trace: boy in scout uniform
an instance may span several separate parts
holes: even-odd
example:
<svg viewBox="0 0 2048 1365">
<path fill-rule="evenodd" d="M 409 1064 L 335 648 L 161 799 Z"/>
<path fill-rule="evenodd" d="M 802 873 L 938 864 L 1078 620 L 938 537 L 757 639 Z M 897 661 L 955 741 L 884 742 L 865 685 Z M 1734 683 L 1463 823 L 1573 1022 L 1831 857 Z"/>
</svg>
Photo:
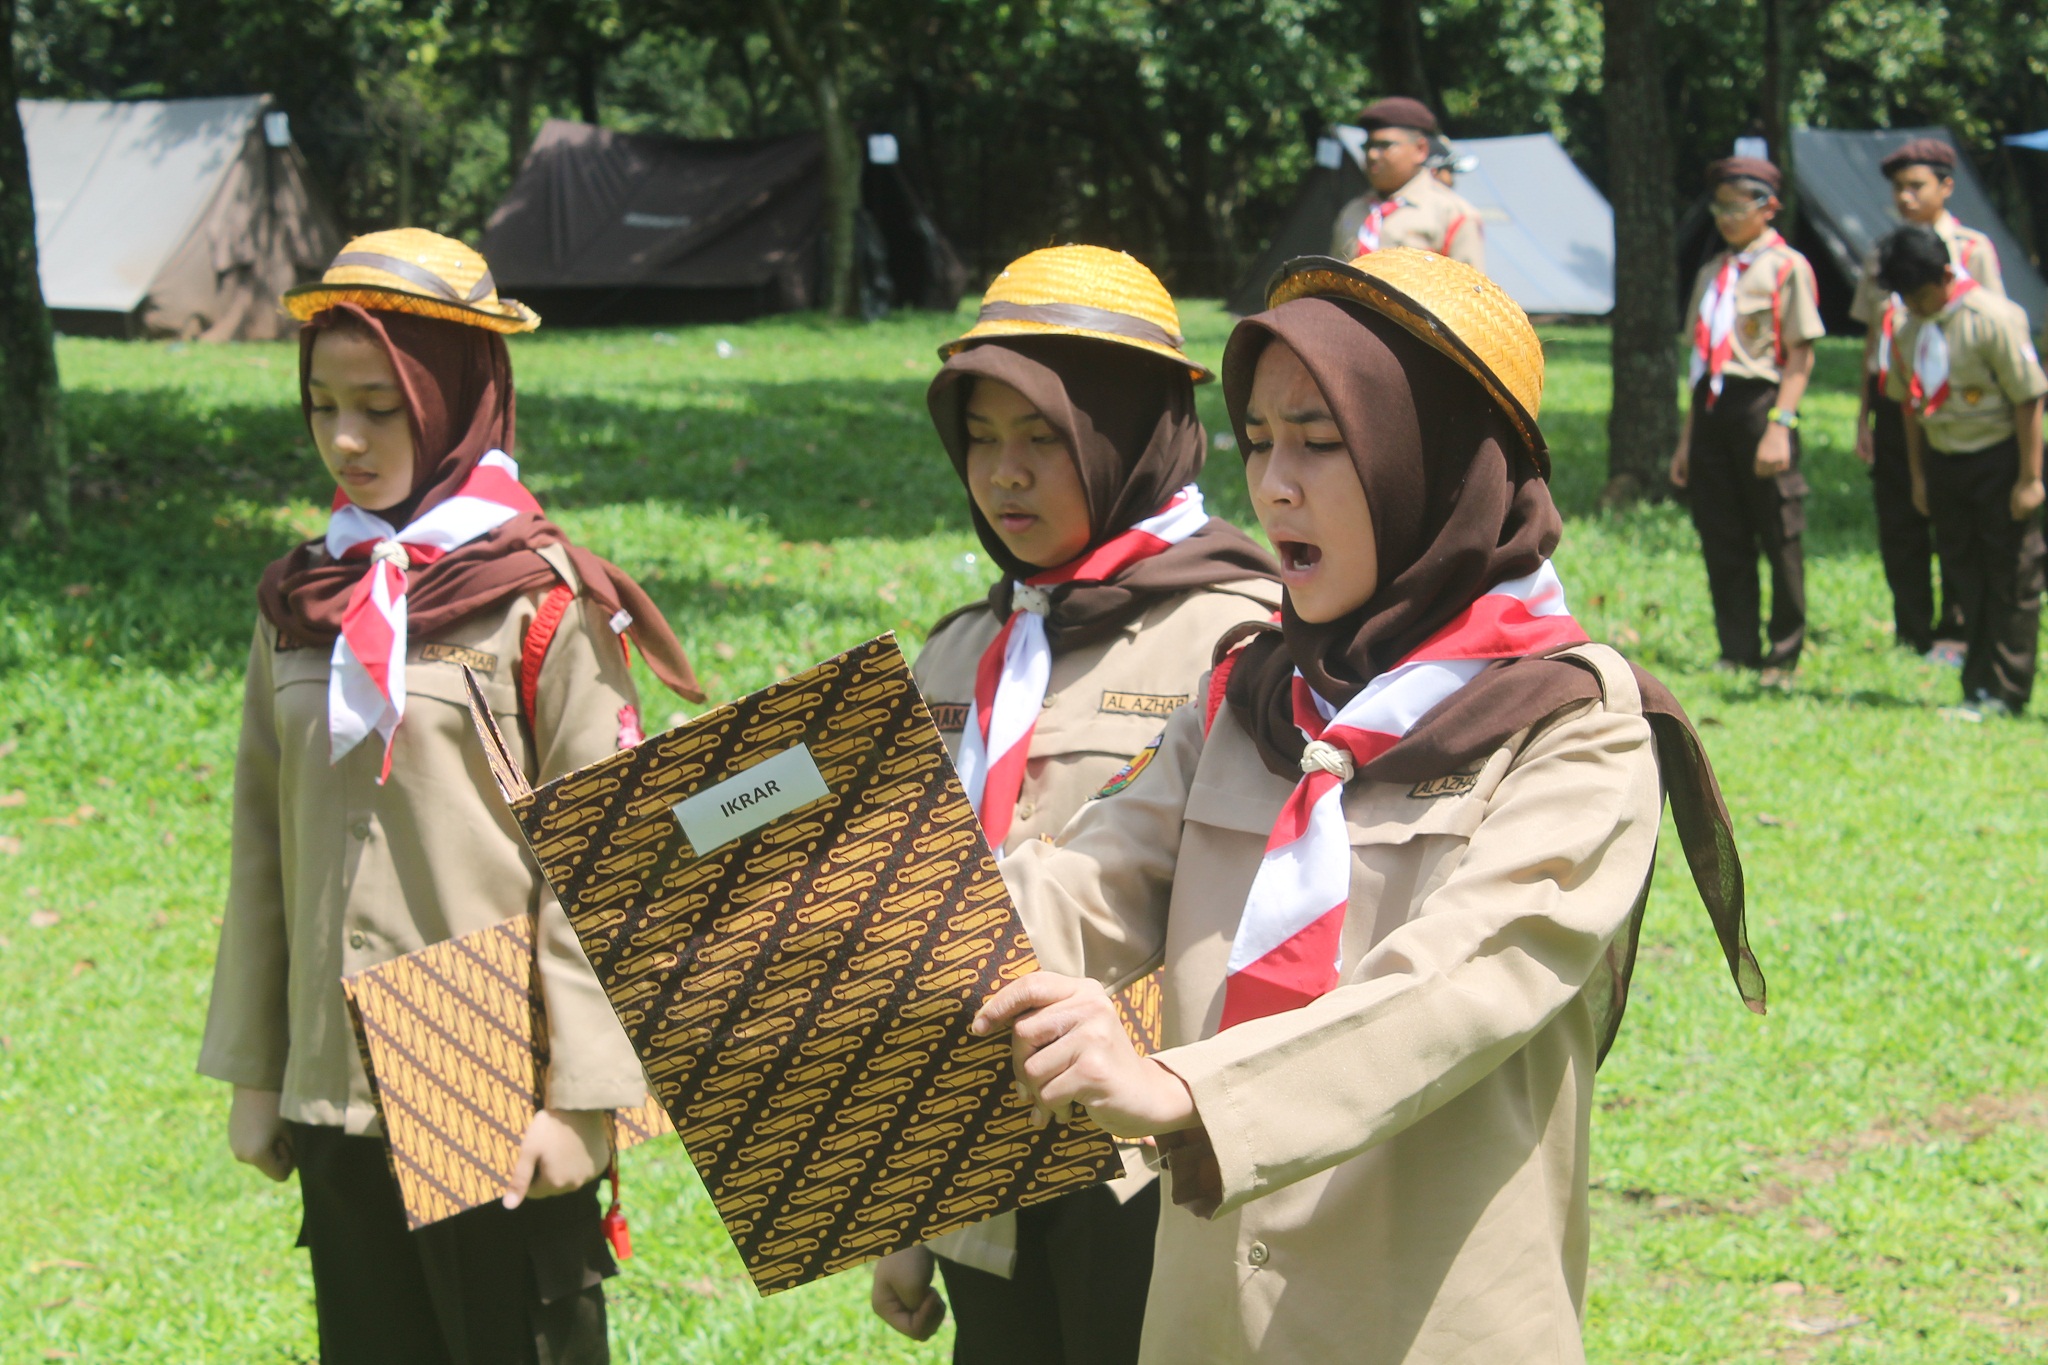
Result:
<svg viewBox="0 0 2048 1365">
<path fill-rule="evenodd" d="M 1587 1257 L 1587 1136 L 1596 1067 L 1618 1024 L 1665 791 L 1741 992 L 1760 1009 L 1764 983 L 1742 942 L 1741 882 L 1727 816 L 1690 726 L 1666 689 L 1605 646 L 1586 644 L 1549 557 L 1561 534 L 1537 412 L 1543 353 L 1528 319 L 1477 271 L 1433 255 L 1397 249 L 1352 264 L 1316 259 L 1274 283 L 1265 312 L 1240 322 L 1223 356 L 1223 384 L 1253 506 L 1282 563 L 1282 619 L 1221 659 L 1197 702 L 1175 713 L 1149 767 L 1122 791 L 1087 804 L 1057 837 L 1010 850 L 1000 864 L 1042 967 L 982 1003 L 974 1031 L 1013 1029 L 1013 1069 L 1040 1122 L 1079 1107 L 1112 1134 L 1155 1138 L 1171 1172 L 1141 1350 L 1144 1365 L 1579 1365 Z M 1166 1048 L 1142 1058 L 1116 1026 L 1110 990 L 1163 964 Z"/>
<path fill-rule="evenodd" d="M 595 1189 L 610 1158 L 607 1112 L 645 1100 L 641 1067 L 480 758 L 462 670 L 473 670 L 526 777 L 547 781 L 640 740 L 637 701 L 619 635 L 627 629 L 657 675 L 688 699 L 702 700 L 680 648 L 652 601 L 620 570 L 568 541 L 521 483 L 512 447 L 515 395 L 505 336 L 538 326 L 531 309 L 498 297 L 482 256 L 439 234 L 408 228 L 353 239 L 321 281 L 289 292 L 285 305 L 301 322 L 301 407 L 319 456 L 338 487 L 326 533 L 270 565 L 260 584 L 236 766 L 232 864 L 198 1070 L 234 1087 L 227 1132 L 232 1155 L 279 1182 L 298 1173 L 324 1365 L 543 1365 L 608 1359 L 603 1280 L 613 1273 Z M 519 1164 L 504 1198 L 409 1232 L 375 1097 L 356 1044 L 340 978 L 436 943 L 527 914 L 537 916 L 538 972 L 551 1047 L 543 1105 L 523 1135 Z"/>
<path fill-rule="evenodd" d="M 1364 111 L 1359 122 L 1368 132 L 1365 170 L 1373 189 L 1343 206 L 1333 230 L 1331 256 L 1346 261 L 1375 250 L 1409 246 L 1448 256 L 1484 270 L 1484 233 L 1479 211 L 1455 192 L 1430 166 L 1433 138 L 1442 138 L 1434 114 L 1419 100 L 1396 96 L 1375 102 Z"/>
<path fill-rule="evenodd" d="M 1904 302 L 1879 284 L 1878 247 L 1874 243 L 1860 275 L 1849 314 L 1866 327 L 1864 366 L 1866 378 L 1857 425 L 1857 455 L 1870 468 L 1881 557 L 1895 608 L 1895 639 L 1900 646 L 1952 665 L 1961 664 L 1963 626 L 1951 594 L 1946 592 L 1938 621 L 1931 573 L 1932 541 L 1929 521 L 1913 505 L 1901 407 L 1885 393 L 1889 371 L 1898 362 L 1897 335 L 1908 317 Z M 1989 294 L 2005 295 L 1996 250 L 1989 236 L 1961 224 L 1946 208 L 1954 189 L 1955 151 L 1945 140 L 1922 138 L 1908 141 L 1884 159 L 1881 168 L 1891 184 L 1895 210 L 1903 223 L 1928 226 L 1944 241 L 1958 278 L 1972 279 Z"/>
<path fill-rule="evenodd" d="M 1959 276 L 1937 231 L 1911 224 L 1890 234 L 1880 245 L 1879 278 L 1907 304 L 1908 320 L 1898 335 L 1887 391 L 1903 407 L 1913 503 L 1932 520 L 1934 538 L 1968 633 L 1962 675 L 1964 714 L 1972 718 L 2021 713 L 2029 700 L 2035 667 L 2043 573 L 2042 410 L 2048 387 L 2021 308 L 1971 279 Z"/>
<path fill-rule="evenodd" d="M 1207 450 L 1193 389 L 1211 375 L 1183 352 L 1174 302 L 1153 275 L 1126 254 L 1070 245 L 1034 252 L 1011 264 L 989 288 L 976 326 L 948 345 L 927 399 L 938 432 L 969 494 L 969 511 L 981 542 L 1004 572 L 987 597 L 936 624 L 913 670 L 996 851 L 1053 836 L 1087 800 L 1135 779 L 1169 717 L 1194 695 L 1218 636 L 1247 622 L 1268 620 L 1278 600 L 1272 559 L 1232 525 L 1206 515 L 1196 480 Z M 930 1284 L 936 1251 L 956 1318 L 954 1359 L 962 1365 L 1056 1361 L 1125 1365 L 1136 1360 L 1159 1204 L 1156 1183 L 1130 1177 L 975 1226 L 879 1263 L 872 1298 L 876 1311 L 908 1336 L 929 1336 L 944 1310 Z M 1124 1008 L 1156 1031 L 1157 982 L 1138 982 Z"/>
<path fill-rule="evenodd" d="M 1769 161 L 1728 157 L 1707 168 L 1715 224 L 1726 245 L 1699 272 L 1685 317 L 1692 328 L 1691 406 L 1669 469 L 1672 483 L 1689 491 L 1690 510 L 1705 559 L 1723 668 L 1761 669 L 1763 685 L 1788 688 L 1803 644 L 1805 617 L 1802 545 L 1806 484 L 1799 470 L 1798 409 L 1814 364 L 1813 342 L 1824 333 L 1811 266 L 1771 225 L 1779 208 L 1780 173 Z M 1760 589 L 1756 561 L 1760 552 L 1771 568 L 1772 598 L 1766 645 L 1759 647 Z"/>
</svg>

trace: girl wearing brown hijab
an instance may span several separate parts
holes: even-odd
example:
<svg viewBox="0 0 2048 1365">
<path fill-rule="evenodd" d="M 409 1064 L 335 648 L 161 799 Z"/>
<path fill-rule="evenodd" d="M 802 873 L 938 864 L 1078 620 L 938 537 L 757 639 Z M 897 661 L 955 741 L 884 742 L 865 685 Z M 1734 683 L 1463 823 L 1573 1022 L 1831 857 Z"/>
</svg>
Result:
<svg viewBox="0 0 2048 1365">
<path fill-rule="evenodd" d="M 1741 879 L 1726 812 L 1691 725 L 1663 687 L 1578 631 L 1549 558 L 1561 534 L 1536 417 L 1543 361 L 1528 319 L 1476 270 L 1424 252 L 1386 251 L 1350 266 L 1318 258 L 1292 263 L 1259 316 L 1241 322 L 1224 356 L 1225 391 L 1255 506 L 1283 564 L 1283 619 L 1221 657 L 1199 703 L 1177 712 L 1144 776 L 1083 812 L 1057 839 L 1009 852 L 1002 865 L 1044 969 L 990 997 L 975 1024 L 983 1032 L 1014 1026 L 1017 1074 L 1042 1123 L 1079 1107 L 1119 1138 L 1155 1137 L 1171 1171 L 1173 1203 L 1161 1218 L 1142 1354 L 1144 1361 L 1578 1362 L 1587 1248 L 1588 1135 L 1593 1073 L 1618 1027 L 1666 794 L 1740 992 L 1760 1010 L 1764 985 L 1744 941 Z M 1123 1038 L 1104 991 L 1164 964 L 1164 1050 L 1141 1059 Z"/>
<path fill-rule="evenodd" d="M 621 635 L 629 635 L 666 684 L 701 701 L 684 654 L 653 604 L 625 573 L 567 541 L 517 479 L 512 378 L 503 335 L 538 325 L 530 310 L 497 296 L 482 258 L 450 239 L 408 229 L 355 239 L 319 283 L 286 296 L 301 320 L 301 403 L 319 454 L 338 485 L 327 533 L 272 564 L 261 581 L 236 774 L 232 869 L 199 1070 L 235 1087 L 228 1132 L 232 1153 L 277 1181 L 299 1172 L 324 1363 L 602 1361 L 608 1357 L 602 1280 L 612 1273 L 595 1192 L 610 1156 L 605 1112 L 644 1101 L 640 1068 L 565 920 L 510 820 L 473 735 L 461 669 L 473 669 L 515 756 L 538 783 L 640 740 L 637 706 Z M 539 914 L 539 967 L 551 1048 L 544 1107 L 525 1132 L 519 1167 L 503 1199 L 410 1233 L 338 980 L 343 976 L 516 915 Z"/>
<path fill-rule="evenodd" d="M 1218 637 L 1243 623 L 1269 619 L 1277 600 L 1272 559 L 1234 527 L 1206 515 L 1196 483 L 1207 445 L 1194 406 L 1194 385 L 1210 376 L 1183 353 L 1174 303 L 1150 272 L 1124 253 L 1071 245 L 1035 252 L 1015 262 L 989 287 L 977 325 L 948 347 L 927 399 L 937 431 L 965 487 L 978 538 L 1002 572 L 985 600 L 959 609 L 937 624 L 914 666 L 992 846 L 1001 851 L 1053 834 L 1090 798 L 1132 779 L 1170 712 L 1193 695 Z M 935 1242 L 956 1321 L 954 1359 L 966 1365 L 1012 1362 L 1119 1365 L 1136 1359 L 1158 1205 L 1157 1186 L 1136 1160 L 1139 1175 L 985 1223 Z M 932 1285 L 934 1255 L 921 1247 L 889 1257 L 877 1267 L 872 1306 L 896 1328 L 920 1340 L 935 1331 L 946 1309 Z M 1144 1039 L 1156 1023 L 1157 983 L 1143 980 L 1120 999 L 1129 1026 Z"/>
</svg>

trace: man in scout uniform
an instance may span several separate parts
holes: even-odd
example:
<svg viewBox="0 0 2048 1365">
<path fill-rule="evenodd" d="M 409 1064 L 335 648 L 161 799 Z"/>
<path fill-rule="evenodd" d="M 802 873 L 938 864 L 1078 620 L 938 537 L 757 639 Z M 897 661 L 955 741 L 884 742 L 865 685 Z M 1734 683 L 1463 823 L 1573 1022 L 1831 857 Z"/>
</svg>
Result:
<svg viewBox="0 0 2048 1365">
<path fill-rule="evenodd" d="M 1932 543 L 1929 521 L 1913 506 L 1901 406 L 1885 395 L 1888 373 L 1897 360 L 1896 335 L 1908 318 L 1904 302 L 1879 284 L 1878 250 L 1874 244 L 1864 265 L 1849 313 L 1867 328 L 1864 361 L 1866 379 L 1857 427 L 1857 455 L 1871 470 L 1881 558 L 1894 602 L 1896 643 L 1954 666 L 1961 664 L 1963 627 L 1952 594 L 1945 591 L 1942 613 L 1937 622 L 1931 573 Z M 1964 226 L 1946 209 L 1954 187 L 1955 150 L 1945 141 L 1922 137 L 1903 144 L 1883 161 L 1881 169 L 1891 183 L 1895 210 L 1904 223 L 1928 226 L 1943 240 L 1958 278 L 1972 280 L 1989 294 L 2005 296 L 1995 246 L 1985 234 Z"/>
<path fill-rule="evenodd" d="M 1438 178 L 1430 168 L 1433 138 L 1442 139 L 1436 117 L 1420 100 L 1396 96 L 1373 103 L 1359 118 L 1368 135 L 1365 169 L 1373 190 L 1345 204 L 1333 229 L 1331 255 L 1347 261 L 1376 250 L 1403 246 L 1427 250 L 1484 269 L 1483 229 L 1479 211 Z"/>
<path fill-rule="evenodd" d="M 1934 539 L 1967 631 L 1962 677 L 1965 718 L 2019 713 L 2026 707 L 2034 675 L 2043 575 L 2042 409 L 2048 387 L 2020 307 L 1957 271 L 1938 232 L 1915 223 L 1898 229 L 1880 244 L 1879 277 L 1908 307 L 1887 381 L 1889 397 L 1902 404 L 1912 493 L 1917 509 L 1932 520 Z"/>
<path fill-rule="evenodd" d="M 1813 341 L 1824 333 L 1811 266 L 1771 225 L 1779 208 L 1780 171 L 1766 160 L 1736 157 L 1714 162 L 1706 173 L 1715 223 L 1727 247 L 1701 267 L 1686 315 L 1692 330 L 1692 404 L 1669 470 L 1672 484 L 1690 490 L 1690 510 L 1705 557 L 1723 668 L 1761 668 L 1764 686 L 1788 688 L 1804 640 L 1805 608 L 1801 538 L 1807 487 L 1799 468 L 1798 409 L 1814 365 Z M 1760 590 L 1756 562 L 1759 551 L 1771 567 L 1772 597 L 1767 648 L 1759 649 Z"/>
</svg>

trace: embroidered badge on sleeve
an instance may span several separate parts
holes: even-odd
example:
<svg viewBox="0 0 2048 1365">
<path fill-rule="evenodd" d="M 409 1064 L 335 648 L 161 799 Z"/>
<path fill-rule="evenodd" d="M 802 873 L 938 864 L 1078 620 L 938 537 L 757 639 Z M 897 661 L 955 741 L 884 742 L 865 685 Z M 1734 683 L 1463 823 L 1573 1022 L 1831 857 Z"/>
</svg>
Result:
<svg viewBox="0 0 2048 1365">
<path fill-rule="evenodd" d="M 1129 760 L 1091 799 L 1101 799 L 1115 795 L 1127 788 L 1136 779 L 1155 757 L 1163 739 L 1163 731 Z"/>
</svg>

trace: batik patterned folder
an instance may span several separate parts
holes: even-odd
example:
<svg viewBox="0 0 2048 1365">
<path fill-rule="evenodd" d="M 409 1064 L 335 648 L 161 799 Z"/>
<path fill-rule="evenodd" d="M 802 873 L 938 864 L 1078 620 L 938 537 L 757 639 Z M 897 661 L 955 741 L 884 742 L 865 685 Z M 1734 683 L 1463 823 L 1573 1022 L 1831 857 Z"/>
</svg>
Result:
<svg viewBox="0 0 2048 1365">
<path fill-rule="evenodd" d="M 342 982 L 384 1128 L 410 1227 L 420 1227 L 501 1197 L 514 1171 L 523 1135 L 544 1095 L 548 1049 L 531 916 L 522 915 L 362 971 Z M 643 1106 L 614 1114 L 614 1146 L 620 1152 L 670 1130 L 658 1101 L 650 1098 Z"/>
<path fill-rule="evenodd" d="M 1118 1175 L 1111 1139 L 1085 1118 L 1035 1131 L 1012 1088 L 1008 1035 L 976 1039 L 966 1027 L 985 996 L 1036 965 L 981 831 L 893 637 L 884 637 L 530 792 L 510 763 L 479 693 L 472 710 L 504 793 L 760 1292 L 791 1288 L 990 1216 Z"/>
</svg>

